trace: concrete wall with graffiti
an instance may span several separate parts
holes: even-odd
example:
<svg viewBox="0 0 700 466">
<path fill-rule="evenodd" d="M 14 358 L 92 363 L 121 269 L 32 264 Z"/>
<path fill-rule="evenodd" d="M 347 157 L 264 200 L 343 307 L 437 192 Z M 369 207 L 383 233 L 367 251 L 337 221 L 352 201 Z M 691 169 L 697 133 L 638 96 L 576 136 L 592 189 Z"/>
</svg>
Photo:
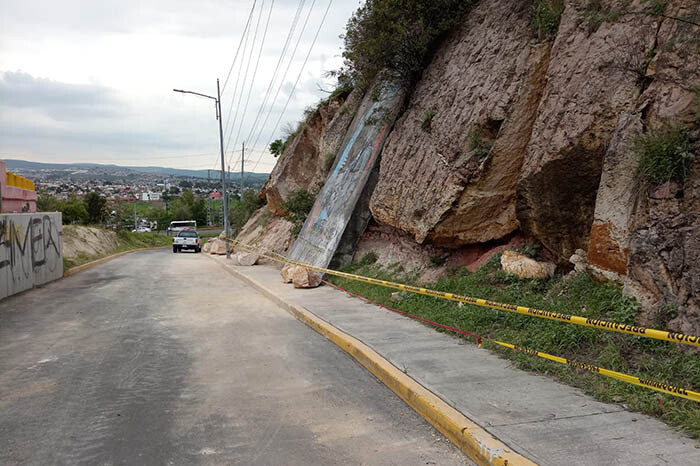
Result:
<svg viewBox="0 0 700 466">
<path fill-rule="evenodd" d="M 62 240 L 62 222 L 61 213 L 36 213 L 32 214 L 0 214 L 0 299 L 57 279 L 63 275 Z"/>
<path fill-rule="evenodd" d="M 405 92 L 399 85 L 379 82 L 365 97 L 350 127 L 326 182 L 316 198 L 315 203 L 301 231 L 290 252 L 290 258 L 317 266 L 327 267 L 334 255 L 351 216 L 382 150 L 385 139 L 394 122 L 404 98 Z"/>
</svg>

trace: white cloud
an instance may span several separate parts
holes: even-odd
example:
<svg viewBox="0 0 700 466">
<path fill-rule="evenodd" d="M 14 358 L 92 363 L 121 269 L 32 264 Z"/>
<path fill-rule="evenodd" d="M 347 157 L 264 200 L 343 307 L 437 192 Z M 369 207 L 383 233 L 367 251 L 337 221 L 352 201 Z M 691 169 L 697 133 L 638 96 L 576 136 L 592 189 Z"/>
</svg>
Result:
<svg viewBox="0 0 700 466">
<path fill-rule="evenodd" d="M 0 57 L 0 156 L 51 162 L 87 161 L 136 165 L 162 165 L 185 168 L 212 168 L 218 152 L 218 137 L 212 102 L 192 96 L 172 93 L 174 87 L 215 95 L 216 77 L 225 79 L 253 0 L 166 0 L 36 1 L 0 0 Z M 281 80 L 284 84 L 256 147 L 250 147 L 253 161 L 270 137 L 280 135 L 283 124 L 300 120 L 303 109 L 325 95 L 317 89 L 317 82 L 327 88 L 322 72 L 339 67 L 342 42 L 338 37 L 358 2 L 335 0 L 278 130 L 271 132 L 295 81 L 328 2 L 317 0 L 290 70 Z M 240 140 L 246 137 L 257 114 L 298 4 L 297 0 L 276 0 L 266 41 L 247 112 L 241 121 Z M 227 117 L 239 65 L 235 67 L 222 100 L 223 113 Z M 269 170 L 274 159 L 266 155 L 257 171 Z M 258 0 L 264 7 L 263 23 L 258 33 L 259 40 L 271 0 Z M 250 81 L 259 45 L 258 41 L 248 77 Z"/>
</svg>

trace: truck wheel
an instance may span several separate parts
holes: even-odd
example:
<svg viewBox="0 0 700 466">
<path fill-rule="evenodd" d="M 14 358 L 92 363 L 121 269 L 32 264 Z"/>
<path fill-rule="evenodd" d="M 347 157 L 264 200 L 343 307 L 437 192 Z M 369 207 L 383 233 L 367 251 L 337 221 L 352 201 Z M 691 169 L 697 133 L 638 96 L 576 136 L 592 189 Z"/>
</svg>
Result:
<svg viewBox="0 0 700 466">
<path fill-rule="evenodd" d="M 175 247 L 173 247 L 173 253 L 177 253 L 177 248 Z"/>
</svg>

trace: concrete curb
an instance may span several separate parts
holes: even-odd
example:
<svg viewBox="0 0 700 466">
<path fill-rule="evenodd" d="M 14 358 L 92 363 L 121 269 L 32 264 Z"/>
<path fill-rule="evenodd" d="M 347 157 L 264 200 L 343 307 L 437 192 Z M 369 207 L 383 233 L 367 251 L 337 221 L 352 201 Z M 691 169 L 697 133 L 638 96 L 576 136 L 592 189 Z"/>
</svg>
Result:
<svg viewBox="0 0 700 466">
<path fill-rule="evenodd" d="M 268 298 L 316 331 L 329 339 L 355 359 L 401 398 L 419 414 L 443 434 L 474 461 L 481 465 L 534 465 L 537 464 L 513 451 L 506 445 L 469 419 L 419 383 L 400 370 L 366 344 L 335 327 L 306 309 L 285 300 L 257 281 L 232 268 L 217 262 L 226 271 L 233 276 L 251 285 Z"/>
<path fill-rule="evenodd" d="M 79 272 L 100 264 L 110 261 L 118 257 L 138 251 L 142 251 L 171 248 L 170 244 L 168 246 L 161 246 L 149 248 L 142 248 L 125 251 L 101 258 L 69 269 L 64 272 L 63 277 L 67 277 Z"/>
</svg>

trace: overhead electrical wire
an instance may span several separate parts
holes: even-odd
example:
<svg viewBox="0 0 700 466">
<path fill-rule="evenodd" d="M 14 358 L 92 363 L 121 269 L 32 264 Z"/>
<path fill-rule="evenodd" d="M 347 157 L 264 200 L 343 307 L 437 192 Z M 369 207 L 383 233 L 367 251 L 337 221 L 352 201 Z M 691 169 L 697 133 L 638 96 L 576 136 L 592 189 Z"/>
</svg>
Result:
<svg viewBox="0 0 700 466">
<path fill-rule="evenodd" d="M 243 42 L 243 37 L 242 35 L 240 40 L 230 67 L 221 89 L 221 94 L 224 94 L 229 78 L 237 60 L 238 55 L 240 51 L 241 46 Z M 249 27 L 252 19 L 255 6 L 256 6 L 257 0 L 254 0 L 244 30 L 243 34 L 245 34 Z"/>
<path fill-rule="evenodd" d="M 333 1 L 334 0 L 330 0 L 325 11 L 308 52 L 296 80 L 283 109 L 272 132 L 268 141 L 265 145 L 266 149 L 271 142 L 275 132 L 280 123 L 293 96 L 295 90 L 303 73 L 304 69 L 306 65 L 317 40 Z M 262 152 L 251 171 L 253 172 L 266 152 Z"/>
<path fill-rule="evenodd" d="M 314 7 L 316 0 L 313 0 L 304 22 L 300 35 L 298 37 L 291 56 L 288 62 L 274 97 L 272 100 L 265 119 L 254 142 L 253 147 L 258 143 L 273 109 L 279 95 L 285 82 L 284 77 L 288 75 L 291 66 L 304 33 Z"/>
<path fill-rule="evenodd" d="M 245 104 L 243 110 L 242 117 L 239 122 L 238 129 L 233 148 L 238 147 L 237 146 L 245 117 L 255 83 L 256 78 L 265 43 L 275 1 L 276 0 L 272 0 L 268 14 L 265 27 L 260 45 L 256 62 L 253 72 Z M 233 153 L 229 159 L 229 165 L 231 160 Z M 262 13 L 262 6 L 261 11 Z"/>
<path fill-rule="evenodd" d="M 253 53 L 255 49 L 255 43 L 257 38 L 264 7 L 264 0 L 261 3 L 257 21 L 256 24 L 252 42 L 248 56 L 247 62 L 243 76 L 243 80 L 241 88 L 240 95 L 237 100 L 235 113 L 232 120 L 232 124 L 229 130 L 230 132 L 227 139 L 224 151 L 228 148 L 233 131 L 235 128 L 238 120 L 238 116 L 246 89 L 251 64 L 253 60 Z M 235 94 L 233 98 L 236 98 Z"/>
<path fill-rule="evenodd" d="M 258 124 L 267 104 L 279 74 L 280 68 L 287 54 L 295 31 L 306 0 L 300 0 L 296 12 L 289 30 L 281 53 L 276 65 L 264 96 L 248 135 L 243 141 L 250 141 L 253 134 L 254 134 Z M 273 101 L 270 105 L 274 105 Z"/>
</svg>

